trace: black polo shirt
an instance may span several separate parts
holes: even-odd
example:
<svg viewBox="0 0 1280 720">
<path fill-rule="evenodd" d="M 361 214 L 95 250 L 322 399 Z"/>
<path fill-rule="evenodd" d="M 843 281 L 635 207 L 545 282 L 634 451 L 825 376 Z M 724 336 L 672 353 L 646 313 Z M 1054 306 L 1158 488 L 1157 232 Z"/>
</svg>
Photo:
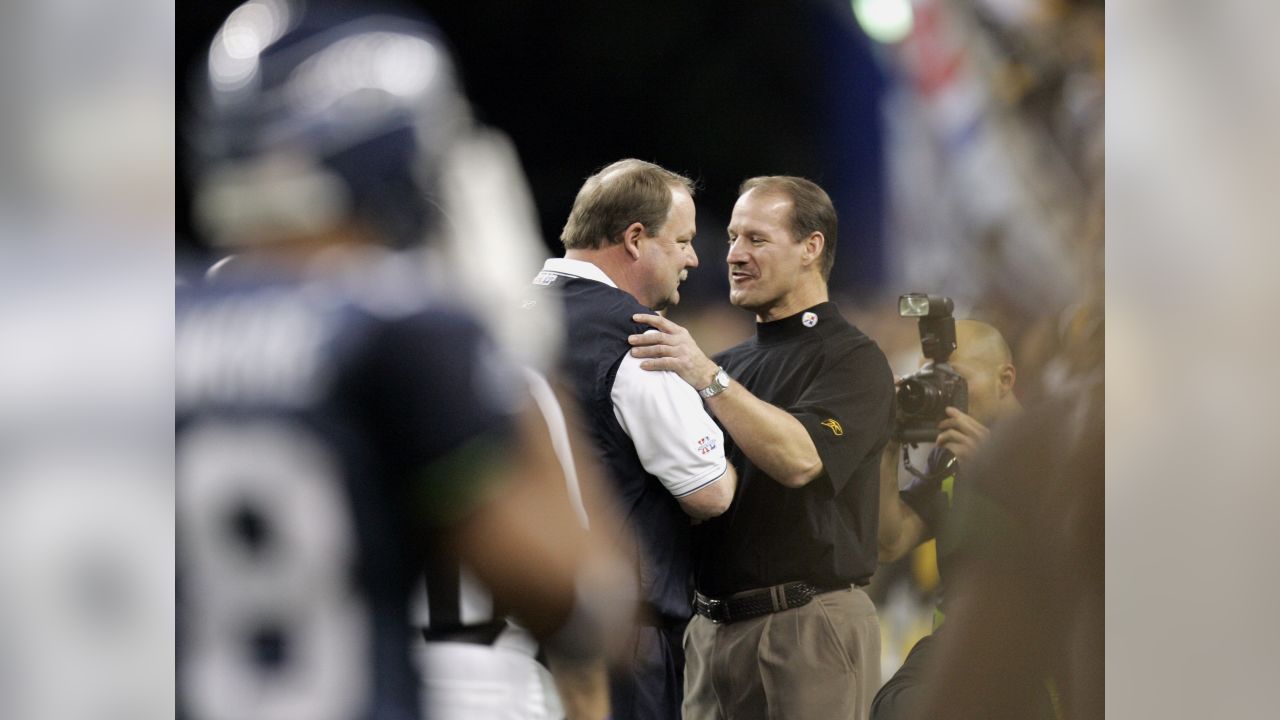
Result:
<svg viewBox="0 0 1280 720">
<path fill-rule="evenodd" d="M 739 469 L 740 486 L 728 512 L 694 527 L 696 586 L 705 595 L 720 598 L 739 591 L 802 580 L 824 586 L 868 582 L 877 565 L 878 491 L 879 456 L 891 432 L 894 396 L 892 374 L 884 354 L 872 340 L 844 319 L 834 303 L 826 302 L 781 320 L 757 325 L 757 336 L 714 357 L 734 379 L 759 398 L 789 412 L 802 423 L 813 440 L 825 468 L 822 475 L 800 489 L 785 488 L 754 465 L 726 433 L 729 460 Z"/>
</svg>

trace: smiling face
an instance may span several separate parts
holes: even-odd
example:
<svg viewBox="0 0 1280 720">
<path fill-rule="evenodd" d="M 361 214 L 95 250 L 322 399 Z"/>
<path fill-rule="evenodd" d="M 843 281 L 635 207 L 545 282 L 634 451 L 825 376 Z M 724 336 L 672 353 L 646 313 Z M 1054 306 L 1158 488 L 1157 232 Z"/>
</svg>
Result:
<svg viewBox="0 0 1280 720">
<path fill-rule="evenodd" d="M 693 245 L 693 239 L 696 233 L 696 212 L 694 203 L 689 193 L 682 188 L 673 188 L 671 206 L 666 219 L 656 234 L 644 237 L 639 241 L 640 265 L 643 269 L 643 286 L 639 291 L 639 301 L 656 310 L 661 310 L 679 303 L 679 284 L 687 278 L 688 271 L 699 264 Z"/>
<path fill-rule="evenodd" d="M 761 322 L 782 318 L 811 305 L 805 291 L 805 276 L 814 273 L 811 262 L 806 265 L 806 260 L 811 251 L 793 235 L 791 224 L 792 200 L 784 194 L 756 188 L 744 193 L 735 204 L 728 228 L 729 248 L 727 260 L 729 266 L 730 300 L 734 305 L 755 312 Z"/>
</svg>

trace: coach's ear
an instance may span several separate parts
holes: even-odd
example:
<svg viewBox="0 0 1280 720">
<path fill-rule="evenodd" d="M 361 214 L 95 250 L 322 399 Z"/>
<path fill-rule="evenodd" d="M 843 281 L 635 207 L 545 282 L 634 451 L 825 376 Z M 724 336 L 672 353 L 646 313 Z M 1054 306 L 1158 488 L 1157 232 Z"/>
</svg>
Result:
<svg viewBox="0 0 1280 720">
<path fill-rule="evenodd" d="M 803 246 L 802 251 L 802 267 L 809 268 L 814 262 L 820 262 L 825 248 L 825 236 L 820 232 L 814 231 L 802 241 Z"/>
<path fill-rule="evenodd" d="M 639 245 L 641 240 L 646 237 L 645 227 L 642 223 L 636 222 L 628 226 L 623 232 L 623 244 L 628 254 L 635 260 L 639 260 L 640 256 L 640 250 Z"/>
</svg>

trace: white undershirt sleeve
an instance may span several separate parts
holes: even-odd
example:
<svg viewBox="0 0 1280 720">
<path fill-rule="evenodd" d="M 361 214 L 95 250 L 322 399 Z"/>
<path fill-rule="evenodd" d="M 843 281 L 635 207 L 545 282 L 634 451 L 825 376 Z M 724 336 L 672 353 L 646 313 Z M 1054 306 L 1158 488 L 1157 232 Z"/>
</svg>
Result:
<svg viewBox="0 0 1280 720">
<path fill-rule="evenodd" d="M 636 447 L 639 458 L 646 471 L 658 478 L 672 495 L 678 498 L 689 494 L 720 478 L 727 469 L 722 432 L 706 411 L 698 394 L 675 373 L 664 371 L 648 371 L 640 368 L 641 361 L 627 353 L 618 370 L 611 393 L 615 416 Z"/>
</svg>

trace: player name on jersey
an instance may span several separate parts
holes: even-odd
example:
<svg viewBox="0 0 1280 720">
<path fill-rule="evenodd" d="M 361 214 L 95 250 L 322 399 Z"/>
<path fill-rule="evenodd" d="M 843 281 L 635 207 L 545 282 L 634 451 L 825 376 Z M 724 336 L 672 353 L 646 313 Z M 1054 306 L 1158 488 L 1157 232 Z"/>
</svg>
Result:
<svg viewBox="0 0 1280 720">
<path fill-rule="evenodd" d="M 175 399 L 178 409 L 203 405 L 233 405 L 264 402 L 293 407 L 303 406 L 315 399 L 325 384 L 325 364 L 321 350 L 332 331 L 331 326 L 295 292 L 279 289 L 195 308 L 185 317 L 177 332 L 176 351 Z"/>
</svg>

